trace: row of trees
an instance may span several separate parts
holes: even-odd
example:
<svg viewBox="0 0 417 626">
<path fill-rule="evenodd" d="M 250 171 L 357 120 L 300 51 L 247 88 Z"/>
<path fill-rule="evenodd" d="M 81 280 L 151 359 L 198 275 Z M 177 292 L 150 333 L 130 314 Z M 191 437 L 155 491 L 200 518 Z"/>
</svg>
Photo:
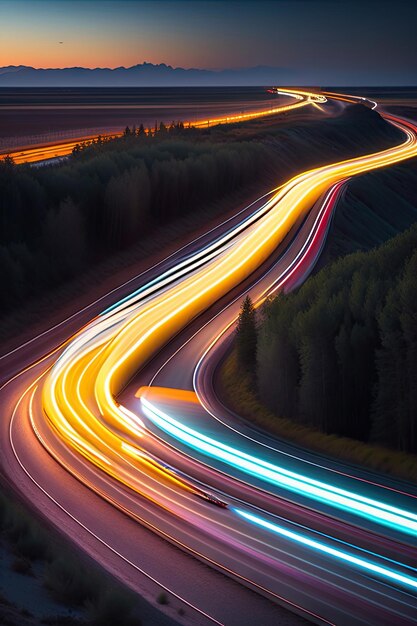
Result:
<svg viewBox="0 0 417 626">
<path fill-rule="evenodd" d="M 100 150 L 101 147 L 107 146 L 111 143 L 129 140 L 133 138 L 137 139 L 154 138 L 162 139 L 168 136 L 175 136 L 184 135 L 190 128 L 186 129 L 182 121 L 173 122 L 168 126 L 163 122 L 155 122 L 155 127 L 146 129 L 142 122 L 137 128 L 135 124 L 132 127 L 126 126 L 122 135 L 99 135 L 95 138 L 76 143 L 72 151 L 72 156 L 77 157 L 83 156 L 87 153 L 90 156 Z M 126 149 L 126 143 L 122 144 Z"/>
<path fill-rule="evenodd" d="M 8 281 L 2 281 L 2 313 L 9 311 L 20 302 L 78 274 L 84 268 L 141 240 L 155 229 L 193 211 L 201 211 L 210 203 L 265 176 L 272 153 L 264 144 L 255 142 L 199 143 L 172 138 L 156 142 L 121 142 L 116 146 L 91 147 L 89 156 L 72 159 L 65 165 L 39 168 L 13 165 L 10 159 L 0 162 L 0 272 Z"/>
<path fill-rule="evenodd" d="M 99 138 L 90 145 L 81 146 L 77 154 L 66 163 L 48 167 L 14 166 L 11 159 L 0 160 L 0 273 L 9 278 L 2 281 L 2 313 L 7 313 L 19 304 L 72 277 L 105 258 L 150 236 L 153 230 L 187 214 L 198 212 L 203 214 L 208 204 L 236 190 L 255 184 L 275 184 L 300 170 L 321 161 L 331 149 L 335 158 L 360 153 L 370 146 L 382 148 L 393 143 L 398 133 L 374 112 L 362 107 L 344 113 L 340 118 L 300 122 L 290 127 L 264 122 L 260 125 L 226 126 L 204 130 L 183 128 L 180 122 L 168 128 L 158 125 L 158 132 L 145 137 L 142 129 L 126 129 L 123 137 L 109 141 Z"/>
<path fill-rule="evenodd" d="M 365 441 L 372 441 L 404 451 L 417 453 L 417 226 L 411 228 L 374 250 L 352 254 L 330 265 L 308 280 L 297 292 L 280 295 L 265 305 L 257 330 L 257 347 L 253 350 L 253 335 L 254 319 L 250 303 L 244 301 L 238 331 L 238 354 L 241 367 L 255 372 L 259 397 L 275 414 L 312 426 L 326 433 L 334 433 Z"/>
</svg>

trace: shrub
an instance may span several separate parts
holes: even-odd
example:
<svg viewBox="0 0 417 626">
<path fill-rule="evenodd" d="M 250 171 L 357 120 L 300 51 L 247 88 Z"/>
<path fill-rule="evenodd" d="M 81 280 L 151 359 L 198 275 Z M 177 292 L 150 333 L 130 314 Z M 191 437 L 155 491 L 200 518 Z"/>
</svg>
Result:
<svg viewBox="0 0 417 626">
<path fill-rule="evenodd" d="M 165 592 L 161 592 L 158 596 L 157 598 L 157 602 L 162 605 L 165 605 L 169 604 L 169 601 L 166 593 Z"/>
</svg>

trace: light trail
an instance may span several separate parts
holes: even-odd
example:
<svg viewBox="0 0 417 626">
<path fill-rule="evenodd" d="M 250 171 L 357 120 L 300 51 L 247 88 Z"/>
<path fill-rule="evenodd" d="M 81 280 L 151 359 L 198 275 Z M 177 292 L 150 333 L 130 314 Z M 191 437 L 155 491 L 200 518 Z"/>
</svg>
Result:
<svg viewBox="0 0 417 626">
<path fill-rule="evenodd" d="M 178 600 L 193 611 L 200 615 L 204 616 L 210 623 L 214 623 L 218 626 L 223 626 L 223 624 L 177 593 L 171 588 L 165 585 L 140 567 L 127 556 L 118 551 L 111 545 L 95 533 L 78 518 L 67 509 L 43 487 L 27 469 L 20 459 L 13 442 L 12 432 L 15 419 L 20 406 L 26 395 L 30 393 L 29 406 L 29 413 L 32 426 L 35 431 L 38 438 L 47 450 L 47 445 L 43 442 L 40 434 L 36 429 L 33 418 L 33 401 L 39 380 L 44 376 L 40 374 L 20 398 L 13 412 L 10 423 L 9 432 L 10 441 L 16 458 L 23 472 L 36 487 L 41 492 L 59 509 L 64 512 L 67 517 L 74 521 L 77 526 L 91 536 L 100 544 L 127 564 L 138 573 L 139 573 Z M 137 520 L 145 524 L 145 520 Z M 101 496 L 106 499 L 104 492 Z M 118 504 L 114 502 L 115 507 Z"/>
<path fill-rule="evenodd" d="M 298 532 L 292 531 L 282 526 L 245 511 L 238 509 L 234 509 L 237 514 L 254 524 L 260 527 L 286 538 L 294 542 L 299 543 L 319 552 L 324 553 L 338 559 L 352 564 L 358 568 L 376 574 L 396 583 L 400 583 L 414 590 L 417 589 L 417 578 L 406 575 L 394 570 L 381 566 L 374 562 L 364 559 L 320 541 L 312 539 Z"/>
<path fill-rule="evenodd" d="M 216 125 L 235 123 L 282 113 L 286 112 L 315 103 L 325 103 L 327 98 L 323 95 L 304 92 L 288 89 L 289 90 L 272 91 L 297 100 L 294 103 L 272 107 L 262 110 L 256 110 L 245 113 L 238 113 L 210 118 L 211 119 L 200 119 L 184 122 L 185 126 L 190 126 L 198 128 L 203 128 Z M 11 156 L 16 164 L 29 163 L 35 163 L 65 157 L 71 154 L 76 145 L 85 142 L 90 142 L 96 140 L 99 136 L 104 140 L 116 137 L 123 137 L 123 132 L 118 133 L 102 133 L 99 135 L 90 135 L 53 144 L 45 144 L 13 151 L 5 151 L 0 157 L 8 155 Z M 153 129 L 149 127 L 146 131 L 152 133 Z"/>
<path fill-rule="evenodd" d="M 285 469 L 249 455 L 204 435 L 184 425 L 179 421 L 159 409 L 142 394 L 141 401 L 143 411 L 147 417 L 161 429 L 187 445 L 203 453 L 226 463 L 252 476 L 257 477 L 277 485 L 337 507 L 387 525 L 417 535 L 417 514 L 399 509 L 383 502 L 379 502 L 352 492 L 346 491 Z"/>
<path fill-rule="evenodd" d="M 147 422 L 115 399 L 136 372 L 195 318 L 246 281 L 267 262 L 289 234 L 306 222 L 314 207 L 317 213 L 297 253 L 280 272 L 272 266 L 267 286 L 260 286 L 259 301 L 286 285 L 292 286 L 305 277 L 320 252 L 340 188 L 353 176 L 393 164 L 417 155 L 417 130 L 412 124 L 389 116 L 389 120 L 403 131 L 405 138 L 402 143 L 386 150 L 312 169 L 295 177 L 266 197 L 265 202 L 219 237 L 178 262 L 160 275 L 106 309 L 68 343 L 51 368 L 37 384 L 47 422 L 44 427 L 50 428 L 57 440 L 73 455 L 116 483 L 147 499 L 166 513 L 182 517 L 188 524 L 220 537 L 233 549 L 238 546 L 257 555 L 253 537 L 234 527 L 228 511 L 222 511 L 221 517 L 207 514 L 204 503 L 189 501 L 194 495 L 210 496 L 197 480 L 176 472 L 174 468 L 159 460 L 157 439 L 147 427 Z M 417 536 L 417 515 L 412 511 L 369 496 L 359 490 L 345 489 L 337 484 L 338 477 L 331 473 L 331 482 L 320 481 L 244 452 L 186 425 L 186 419 L 176 419 L 147 399 L 146 394 L 141 397 L 144 416 L 160 429 L 189 447 L 242 471 L 251 479 L 259 478 L 301 495 L 308 502 L 317 501 L 326 506 L 372 522 L 381 534 L 386 525 L 400 534 Z M 366 560 L 317 542 L 306 541 L 300 533 L 286 537 L 311 550 L 318 550 L 351 566 L 366 569 Z M 278 525 L 267 526 L 264 517 L 245 512 L 240 505 L 239 516 L 276 534 L 281 532 Z M 405 578 L 397 578 L 394 570 L 376 564 L 370 572 L 405 585 Z M 43 445 L 48 446 L 41 422 L 33 428 Z M 316 102 L 314 94 L 301 93 L 296 103 Z M 224 569 L 245 578 L 236 568 L 232 569 L 224 563 Z M 264 585 L 250 578 L 251 583 L 264 590 Z M 226 329 L 219 326 L 214 342 Z M 190 539 L 188 546 L 191 553 L 197 552 Z M 271 557 L 275 568 L 282 567 Z"/>
<path fill-rule="evenodd" d="M 242 238 L 213 254 L 201 269 L 196 263 L 190 265 L 191 275 L 155 295 L 141 305 L 133 302 L 127 316 L 117 307 L 90 326 L 61 356 L 52 370 L 43 390 L 43 399 L 45 410 L 54 427 L 68 438 L 68 424 L 65 415 L 69 413 L 84 424 L 97 419 L 90 413 L 85 414 L 85 406 L 75 404 L 66 385 L 68 373 L 73 367 L 74 354 L 78 354 L 77 361 L 84 358 L 84 352 L 92 342 L 104 347 L 90 378 L 100 415 L 117 427 L 126 429 L 127 416 L 116 404 L 114 397 L 140 365 L 150 358 L 161 345 L 177 332 L 190 320 L 251 273 L 264 262 L 298 219 L 303 216 L 329 185 L 349 176 L 407 158 L 416 154 L 415 136 L 409 128 L 402 126 L 408 138 L 398 147 L 367 156 L 312 170 L 295 178 L 280 189 L 261 211 L 263 217 L 249 228 Z M 361 498 L 355 494 L 338 494 L 328 495 L 331 490 L 315 492 L 316 485 L 308 494 L 323 497 L 327 503 L 347 506 L 351 511 L 416 532 L 415 516 L 407 520 L 407 512 L 392 511 L 374 502 L 353 507 L 349 499 L 357 503 Z M 116 443 L 111 431 L 100 424 L 101 440 Z M 182 277 L 186 267 L 179 265 L 177 278 Z M 236 228 L 236 234 L 242 231 L 241 225 Z M 87 369 L 92 368 L 89 355 Z"/>
</svg>

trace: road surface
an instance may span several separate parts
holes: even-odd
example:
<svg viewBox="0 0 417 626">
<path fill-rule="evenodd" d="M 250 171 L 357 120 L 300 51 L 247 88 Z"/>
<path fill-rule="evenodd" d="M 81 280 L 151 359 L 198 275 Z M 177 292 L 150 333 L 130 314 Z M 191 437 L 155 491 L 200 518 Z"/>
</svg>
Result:
<svg viewBox="0 0 417 626">
<path fill-rule="evenodd" d="M 158 584 L 167 587 L 178 604 L 189 603 L 184 621 L 231 624 L 273 624 L 294 619 L 279 611 L 280 604 L 317 623 L 358 624 L 408 624 L 417 620 L 416 536 L 417 532 L 416 495 L 393 482 L 380 486 L 379 479 L 283 444 L 249 428 L 220 406 L 211 382 L 214 366 L 230 337 L 243 295 L 248 292 L 257 304 L 281 289 L 293 289 L 309 275 L 321 251 L 338 198 L 353 175 L 402 161 L 417 154 L 417 129 L 409 122 L 386 116 L 404 132 L 404 142 L 387 150 L 310 170 L 296 177 L 215 230 L 132 282 L 128 295 L 111 294 L 98 304 L 102 312 L 75 333 L 65 325 L 3 358 L 9 372 L 18 371 L 1 390 L 8 422 L 2 425 L 3 467 L 11 482 L 97 560 L 145 596 Z M 206 591 L 212 585 L 216 591 L 211 597 Z M 77 315 L 70 323 L 82 326 Z"/>
</svg>

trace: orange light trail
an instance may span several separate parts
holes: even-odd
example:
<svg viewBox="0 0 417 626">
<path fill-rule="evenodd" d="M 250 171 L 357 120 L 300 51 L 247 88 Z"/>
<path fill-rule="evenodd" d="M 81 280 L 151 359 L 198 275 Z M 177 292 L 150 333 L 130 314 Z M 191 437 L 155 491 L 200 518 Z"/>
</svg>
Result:
<svg viewBox="0 0 417 626">
<path fill-rule="evenodd" d="M 322 95 L 288 89 L 279 91 L 279 94 L 294 98 L 296 102 L 290 104 L 244 113 L 238 113 L 206 119 L 184 122 L 185 125 L 200 128 L 223 124 L 236 123 L 242 121 L 246 121 L 286 112 L 315 103 L 324 103 L 327 99 Z M 14 152 L 3 151 L 3 155 L 7 154 L 13 158 L 16 164 L 29 163 L 35 163 L 57 158 L 65 157 L 71 154 L 76 145 L 85 142 L 96 140 L 99 135 L 88 135 L 66 141 L 51 144 L 49 143 L 13 151 Z M 123 133 L 101 133 L 100 136 L 104 139 L 115 137 L 121 137 Z M 147 132 L 153 132 L 153 128 L 147 128 Z"/>
<path fill-rule="evenodd" d="M 69 345 L 51 370 L 43 386 L 42 399 L 45 412 L 56 430 L 69 446 L 75 447 L 97 465 L 132 488 L 138 490 L 137 481 L 123 465 L 123 446 L 129 445 L 137 432 L 138 427 L 115 399 L 128 380 L 164 345 L 198 315 L 244 280 L 266 261 L 301 217 L 305 216 L 321 195 L 337 182 L 358 174 L 396 163 L 417 154 L 416 134 L 413 127 L 398 123 L 407 138 L 403 143 L 390 149 L 307 171 L 283 185 L 267 203 L 268 209 L 259 221 L 252 225 L 231 244 L 201 268 L 196 269 L 176 283 L 167 286 L 144 301 L 99 317 Z"/>
<path fill-rule="evenodd" d="M 311 169 L 296 176 L 276 190 L 265 202 L 257 220 L 250 223 L 243 230 L 241 222 L 234 227 L 235 235 L 216 251 L 211 251 L 204 264 L 195 263 L 184 269 L 183 261 L 173 268 L 172 280 L 166 281 L 153 291 L 149 288 L 142 299 L 124 299 L 95 318 L 67 343 L 52 367 L 37 380 L 31 398 L 31 408 L 35 392 L 44 413 L 31 418 L 33 426 L 42 443 L 42 427 L 49 427 L 59 443 L 83 463 L 98 470 L 101 476 L 112 479 L 122 489 L 127 489 L 198 528 L 211 519 L 204 507 L 193 506 L 193 496 L 204 494 L 197 483 L 163 464 L 151 451 L 156 438 L 146 427 L 146 421 L 120 404 L 117 399 L 121 391 L 137 372 L 194 319 L 246 280 L 267 261 L 292 230 L 333 187 L 354 176 L 390 165 L 417 156 L 417 129 L 414 125 L 390 116 L 385 116 L 404 133 L 404 142 L 389 149 Z M 353 492 L 344 492 L 332 485 L 320 489 L 305 477 L 295 479 L 286 475 L 287 482 L 293 481 L 305 498 L 314 498 L 318 492 L 326 505 L 335 506 L 338 498 L 351 515 L 360 515 L 360 508 L 375 522 L 383 524 L 385 519 L 394 520 L 401 530 L 416 532 L 416 516 L 408 511 L 394 510 L 385 503 L 367 501 Z M 218 444 L 223 456 L 235 454 L 239 464 L 247 463 L 249 470 L 267 470 L 271 478 L 279 474 L 265 462 Z M 163 392 L 176 402 L 197 403 L 193 392 L 172 390 Z M 326 102 L 315 94 L 296 92 L 297 102 L 292 107 Z M 184 426 L 182 431 L 189 437 L 215 449 L 215 440 Z M 233 531 L 233 520 L 225 517 L 215 521 L 216 531 L 225 533 Z M 261 293 L 263 298 L 277 288 L 276 281 L 272 281 L 269 287 Z M 72 470 L 67 458 L 61 461 L 83 481 L 88 482 L 78 470 Z M 172 421 L 171 428 L 181 431 L 181 426 Z M 51 452 L 59 461 L 59 452 Z M 218 328 L 218 337 L 224 328 Z M 249 115 L 258 117 L 260 112 Z"/>
</svg>

